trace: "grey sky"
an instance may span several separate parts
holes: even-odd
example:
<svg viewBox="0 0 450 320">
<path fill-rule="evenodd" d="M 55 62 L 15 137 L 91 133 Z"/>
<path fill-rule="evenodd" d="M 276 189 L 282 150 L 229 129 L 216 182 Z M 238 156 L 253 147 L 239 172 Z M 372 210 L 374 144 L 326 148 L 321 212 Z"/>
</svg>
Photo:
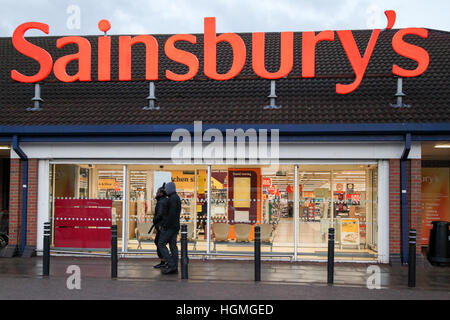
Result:
<svg viewBox="0 0 450 320">
<path fill-rule="evenodd" d="M 394 28 L 421 27 L 450 31 L 450 0 L 421 1 L 411 0 L 390 1 L 386 0 L 343 0 L 337 1 L 323 0 L 119 0 L 1 0 L 0 21 L 0 37 L 10 37 L 17 26 L 24 22 L 33 21 L 43 22 L 50 25 L 50 35 L 87 34 L 102 34 L 97 28 L 98 20 L 107 19 L 113 24 L 109 34 L 203 33 L 203 18 L 213 16 L 217 18 L 217 32 L 294 31 L 382 28 L 387 24 L 382 11 L 390 9 L 397 11 L 397 20 Z M 67 12 L 70 5 L 76 5 L 80 10 L 80 26 L 76 29 L 76 15 Z M 38 31 L 32 31 L 26 35 L 44 35 Z M 67 26 L 68 19 L 71 23 L 72 29 Z"/>
</svg>

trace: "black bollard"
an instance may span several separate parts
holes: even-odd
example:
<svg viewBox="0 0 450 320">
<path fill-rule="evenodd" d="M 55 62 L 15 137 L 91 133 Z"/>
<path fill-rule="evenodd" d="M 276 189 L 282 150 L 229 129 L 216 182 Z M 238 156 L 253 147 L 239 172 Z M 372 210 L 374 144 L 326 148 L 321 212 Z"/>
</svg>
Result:
<svg viewBox="0 0 450 320">
<path fill-rule="evenodd" d="M 111 278 L 113 279 L 117 278 L 117 269 L 118 261 L 117 242 L 118 241 L 117 234 L 117 225 L 111 225 Z"/>
<path fill-rule="evenodd" d="M 51 230 L 51 226 L 50 222 L 45 222 L 44 225 L 43 249 L 43 276 L 49 276 L 50 266 L 50 246 Z"/>
<path fill-rule="evenodd" d="M 188 249 L 187 230 L 187 226 L 188 225 L 185 224 L 181 225 L 181 279 L 188 279 L 188 265 L 189 261 L 188 254 Z"/>
<path fill-rule="evenodd" d="M 260 230 L 260 226 L 255 226 L 254 250 L 255 276 L 255 281 L 260 281 L 261 279 L 261 243 Z"/>
<path fill-rule="evenodd" d="M 414 229 L 410 229 L 409 236 L 409 246 L 408 267 L 408 287 L 415 287 L 416 285 L 416 230 Z"/>
<path fill-rule="evenodd" d="M 328 261 L 327 270 L 327 283 L 329 284 L 333 284 L 334 280 L 334 255 L 335 229 L 333 228 L 329 228 L 328 245 Z"/>
</svg>

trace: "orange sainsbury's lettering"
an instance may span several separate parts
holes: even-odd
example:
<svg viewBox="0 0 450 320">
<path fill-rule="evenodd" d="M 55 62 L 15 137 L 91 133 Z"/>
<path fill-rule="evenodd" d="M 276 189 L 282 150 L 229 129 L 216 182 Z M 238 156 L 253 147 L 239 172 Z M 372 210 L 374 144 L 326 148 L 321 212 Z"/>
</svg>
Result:
<svg viewBox="0 0 450 320">
<path fill-rule="evenodd" d="M 355 79 L 353 83 L 349 84 L 336 84 L 336 93 L 341 94 L 347 94 L 354 91 L 360 84 L 362 80 L 375 47 L 377 41 L 381 31 L 380 29 L 374 29 L 363 57 L 361 57 L 359 50 L 354 39 L 352 31 L 348 30 L 341 31 L 337 31 L 337 33 L 353 69 L 355 73 Z M 396 15 L 394 10 L 388 10 L 384 12 L 387 19 L 387 31 L 395 25 Z"/>
<path fill-rule="evenodd" d="M 336 92 L 339 94 L 347 94 L 355 90 L 360 84 L 362 80 L 368 64 L 370 60 L 372 54 L 381 30 L 377 29 L 372 32 L 370 40 L 363 57 L 361 57 L 359 50 L 354 39 L 352 31 L 348 30 L 336 31 L 342 44 L 353 69 L 355 74 L 355 79 L 353 83 L 349 84 L 336 84 Z"/>
<path fill-rule="evenodd" d="M 181 34 L 172 36 L 166 41 L 165 46 L 165 52 L 167 57 L 172 60 L 186 65 L 190 69 L 186 74 L 182 75 L 177 74 L 170 71 L 171 70 L 166 70 L 166 76 L 169 80 L 178 81 L 185 81 L 191 79 L 198 73 L 199 67 L 199 62 L 196 56 L 189 52 L 175 48 L 175 42 L 180 41 L 186 41 L 196 45 L 197 42 L 196 37 L 192 35 L 184 34 Z"/>
<path fill-rule="evenodd" d="M 318 42 L 323 41 L 334 41 L 334 32 L 329 30 L 323 31 L 316 35 L 315 32 L 303 32 L 302 35 L 302 78 L 315 78 L 315 56 L 316 46 Z"/>
<path fill-rule="evenodd" d="M 53 71 L 57 79 L 63 82 L 73 82 L 77 80 L 82 81 L 91 81 L 91 47 L 90 42 L 86 38 L 73 36 L 67 37 L 59 38 L 56 43 L 58 49 L 68 44 L 77 44 L 80 52 L 64 56 L 55 61 L 54 67 Z M 66 68 L 69 62 L 74 60 L 78 60 L 78 72 L 74 75 L 67 75 Z"/>
<path fill-rule="evenodd" d="M 111 81 L 111 38 L 108 36 L 106 36 L 106 32 L 110 29 L 111 26 L 108 20 L 101 20 L 98 24 L 99 30 L 105 32 L 105 36 L 99 37 L 98 40 L 98 81 Z"/>
<path fill-rule="evenodd" d="M 402 68 L 397 65 L 393 65 L 392 72 L 396 75 L 403 77 L 415 77 L 420 75 L 425 72 L 428 67 L 430 59 L 427 51 L 422 48 L 408 43 L 403 40 L 404 36 L 409 34 L 418 36 L 422 38 L 428 38 L 428 30 L 420 28 L 407 28 L 398 31 L 394 36 L 392 40 L 392 46 L 395 52 L 405 57 L 416 61 L 418 65 L 416 69 L 412 70 L 406 70 Z"/>
<path fill-rule="evenodd" d="M 234 77 L 240 73 L 244 67 L 246 59 L 246 47 L 241 37 L 233 33 L 225 33 L 218 36 L 216 34 L 216 25 L 215 18 L 204 18 L 204 74 L 208 77 L 215 80 L 228 80 Z M 233 61 L 230 70 L 225 74 L 221 74 L 217 73 L 217 43 L 222 42 L 223 41 L 229 43 L 233 51 Z"/>
<path fill-rule="evenodd" d="M 12 44 L 18 52 L 37 61 L 41 67 L 35 75 L 24 75 L 15 70 L 11 70 L 11 79 L 19 82 L 32 83 L 44 80 L 53 71 L 57 79 L 64 82 L 83 81 L 91 81 L 91 42 L 83 37 L 63 37 L 57 40 L 57 49 L 72 43 L 78 45 L 78 52 L 61 57 L 53 63 L 52 56 L 44 49 L 25 40 L 24 36 L 27 30 L 36 29 L 49 34 L 49 25 L 37 22 L 28 22 L 18 26 L 12 35 Z M 280 79 L 291 74 L 294 64 L 294 45 L 296 36 L 301 37 L 301 78 L 315 78 L 317 44 L 322 41 L 335 41 L 335 32 L 330 30 L 318 32 L 280 32 L 280 64 L 276 73 L 266 70 L 266 53 L 265 32 L 252 32 L 251 53 L 253 73 L 263 79 Z M 247 48 L 243 40 L 238 34 L 230 33 L 216 34 L 216 19 L 208 16 L 204 21 L 203 52 L 203 73 L 208 78 L 221 81 L 231 79 L 240 74 L 246 64 Z M 159 80 L 159 45 L 157 39 L 150 35 L 118 36 L 118 81 L 132 81 L 132 47 L 136 44 L 143 44 L 145 48 L 145 79 L 149 81 Z M 347 94 L 357 89 L 363 79 L 382 29 L 375 29 L 362 55 L 351 30 L 336 31 L 337 35 L 355 75 L 354 81 L 349 84 L 336 84 L 336 93 Z M 422 47 L 408 43 L 403 38 L 408 35 L 415 35 L 424 39 L 428 37 L 428 30 L 420 28 L 408 28 L 397 31 L 392 39 L 392 49 L 398 54 L 418 63 L 414 70 L 406 70 L 395 64 L 392 67 L 392 74 L 404 77 L 414 77 L 422 74 L 428 69 L 430 58 L 428 52 Z M 165 78 L 174 81 L 186 81 L 196 77 L 202 62 L 194 53 L 176 47 L 177 41 L 185 41 L 197 46 L 197 36 L 186 34 L 171 35 L 164 44 L 164 53 L 168 59 L 187 66 L 188 71 L 184 74 L 178 74 L 170 70 L 165 70 Z M 111 37 L 106 35 L 111 26 L 108 20 L 101 20 L 98 25 L 99 30 L 106 33 L 98 38 L 98 68 L 97 81 L 111 81 Z M 217 73 L 217 45 L 223 41 L 232 48 L 232 65 L 226 73 Z M 396 15 L 395 11 L 389 10 L 384 12 L 387 18 L 386 30 L 392 29 L 395 23 Z M 72 76 L 67 73 L 67 65 L 74 60 L 78 60 L 78 72 Z"/>
<path fill-rule="evenodd" d="M 252 66 L 255 73 L 259 76 L 266 79 L 278 79 L 288 75 L 291 71 L 293 67 L 293 32 L 281 32 L 281 40 L 280 67 L 277 72 L 268 72 L 265 67 L 265 34 L 261 32 L 257 32 L 252 34 Z"/>
<path fill-rule="evenodd" d="M 152 36 L 148 35 L 140 35 L 132 38 L 129 36 L 119 36 L 119 81 L 131 81 L 131 48 L 134 44 L 141 43 L 145 45 L 146 51 L 146 80 L 158 80 L 158 43 L 156 39 Z"/>
<path fill-rule="evenodd" d="M 111 38 L 108 36 L 103 36 L 98 38 L 98 81 L 111 81 L 111 72 L 110 68 L 111 64 Z"/>
<path fill-rule="evenodd" d="M 26 83 L 31 83 L 38 82 L 46 78 L 51 73 L 53 61 L 51 55 L 45 50 L 25 40 L 24 35 L 27 30 L 32 29 L 37 29 L 47 34 L 49 33 L 49 27 L 47 24 L 36 22 L 29 22 L 20 25 L 15 30 L 12 37 L 12 43 L 15 49 L 22 54 L 35 60 L 40 64 L 40 70 L 34 76 L 26 76 L 15 70 L 11 70 L 11 78 L 16 81 Z"/>
</svg>

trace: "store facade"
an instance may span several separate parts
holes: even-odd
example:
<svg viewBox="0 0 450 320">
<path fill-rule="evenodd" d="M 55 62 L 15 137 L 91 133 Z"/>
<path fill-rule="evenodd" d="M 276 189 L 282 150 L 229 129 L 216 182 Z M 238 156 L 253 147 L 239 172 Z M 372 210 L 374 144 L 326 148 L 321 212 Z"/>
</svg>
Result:
<svg viewBox="0 0 450 320">
<path fill-rule="evenodd" d="M 394 78 L 391 69 L 394 63 L 413 70 L 415 63 L 401 56 L 395 56 L 391 46 L 397 30 L 386 30 L 381 34 L 362 83 L 348 95 L 336 94 L 336 82 L 353 82 L 352 64 L 344 59 L 346 50 L 338 42 L 316 43 L 317 78 L 300 78 L 302 67 L 299 61 L 293 62 L 292 74 L 276 80 L 261 79 L 255 76 L 251 63 L 246 62 L 238 76 L 227 81 L 212 81 L 199 72 L 191 81 L 173 82 L 165 78 L 164 70 L 187 72 L 186 68 L 159 55 L 160 77 L 158 81 L 146 81 L 145 68 L 133 67 L 131 81 L 120 82 L 117 53 L 113 51 L 111 78 L 118 81 L 89 81 L 61 83 L 53 73 L 39 84 L 13 82 L 6 73 L 19 68 L 32 75 L 37 68 L 13 48 L 10 39 L 0 39 L 0 45 L 7 51 L 5 69 L 1 80 L 4 116 L 0 124 L 0 144 L 10 149 L 9 208 L 9 244 L 2 251 L 3 256 L 40 254 L 42 250 L 43 223 L 52 222 L 53 250 L 67 253 L 100 252 L 108 247 L 108 226 L 116 224 L 119 231 L 119 249 L 124 256 L 155 256 L 154 235 L 148 233 L 153 215 L 155 190 L 165 182 L 174 181 L 182 200 L 181 223 L 188 224 L 189 253 L 200 258 L 250 259 L 252 255 L 255 224 L 262 226 L 263 258 L 296 261 L 325 261 L 329 227 L 336 228 L 336 259 L 340 261 L 396 263 L 407 259 L 406 236 L 410 228 L 415 228 L 421 237 L 423 228 L 422 189 L 422 166 L 425 144 L 450 142 L 450 125 L 447 52 L 450 34 L 429 29 L 427 38 L 411 36 L 408 41 L 426 49 L 430 56 L 430 68 L 418 78 Z M 278 67 L 281 34 L 267 34 L 267 63 L 272 71 Z M 74 52 L 75 48 L 54 49 L 54 37 L 27 38 L 49 51 L 53 57 Z M 233 50 L 217 44 L 221 73 L 234 65 Z M 136 66 L 147 59 L 146 46 L 135 45 L 132 62 Z M 352 31 L 356 41 L 361 47 L 372 33 L 367 31 Z M 235 134 L 211 153 L 218 135 L 225 137 L 231 131 Z M 302 33 L 294 33 L 293 51 L 302 50 Z M 201 57 L 202 43 L 197 47 L 184 43 L 183 49 Z M 97 74 L 105 66 L 92 55 L 92 74 Z M 251 48 L 252 34 L 239 34 L 246 46 Z M 78 72 L 77 63 L 66 64 L 70 74 Z M 167 43 L 170 35 L 156 35 L 158 43 Z M 113 46 L 119 43 L 119 36 L 110 36 Z M 95 47 L 97 37 L 85 37 Z M 434 145 L 426 155 L 434 160 Z M 180 148 L 189 151 L 180 157 Z M 189 138 L 181 139 L 180 130 Z"/>
<path fill-rule="evenodd" d="M 253 226 L 260 225 L 264 231 L 263 253 L 266 259 L 276 259 L 296 261 L 320 261 L 326 259 L 328 228 L 333 226 L 336 230 L 336 257 L 338 261 L 375 262 L 388 263 L 394 250 L 393 233 L 401 230 L 389 230 L 393 224 L 392 210 L 396 207 L 392 178 L 399 175 L 399 159 L 404 148 L 404 142 L 344 142 L 336 143 L 280 142 L 279 148 L 281 157 L 275 164 L 262 161 L 252 163 L 247 160 L 245 164 L 209 163 L 175 164 L 169 154 L 175 143 L 148 142 L 130 143 L 104 142 L 100 143 L 38 142 L 31 143 L 21 142 L 21 149 L 35 162 L 37 194 L 35 223 L 36 237 L 26 240 L 36 244 L 37 253 L 42 250 L 43 222 L 51 221 L 54 226 L 53 249 L 67 252 L 96 252 L 106 248 L 96 244 L 90 237 L 74 237 L 60 232 L 65 226 L 58 225 L 58 220 L 68 219 L 67 211 L 60 208 L 62 201 L 112 199 L 111 211 L 112 223 L 117 224 L 119 232 L 119 249 L 127 256 L 154 255 L 155 247 L 149 234 L 153 212 L 155 191 L 163 182 L 174 181 L 182 200 L 182 223 L 188 224 L 189 236 L 189 248 L 192 255 L 204 258 L 252 258 Z M 411 147 L 408 162 L 420 163 L 421 152 L 420 143 L 414 142 Z M 19 162 L 19 158 L 12 153 L 12 163 Z M 134 155 L 124 159 L 123 154 Z M 94 211 L 90 217 L 98 217 Z M 348 160 L 349 151 L 353 158 Z"/>
</svg>

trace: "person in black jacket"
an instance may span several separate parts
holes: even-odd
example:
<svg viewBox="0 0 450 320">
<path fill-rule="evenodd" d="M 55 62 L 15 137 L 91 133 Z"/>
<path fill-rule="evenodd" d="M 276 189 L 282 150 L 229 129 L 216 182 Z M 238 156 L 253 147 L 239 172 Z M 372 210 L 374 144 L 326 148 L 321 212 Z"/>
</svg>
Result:
<svg viewBox="0 0 450 320">
<path fill-rule="evenodd" d="M 153 227 L 155 228 L 156 234 L 154 242 L 157 247 L 157 254 L 161 261 L 160 263 L 154 266 L 154 268 L 161 268 L 167 266 L 167 264 L 162 255 L 158 247 L 158 244 L 161 232 L 161 226 L 163 219 L 164 215 L 166 215 L 168 207 L 168 199 L 163 186 L 158 189 L 156 195 L 156 199 L 155 214 L 153 218 Z"/>
<path fill-rule="evenodd" d="M 165 185 L 165 190 L 168 197 L 166 214 L 163 217 L 161 228 L 161 232 L 158 243 L 158 248 L 167 264 L 167 268 L 162 268 L 162 274 L 173 274 L 178 272 L 178 258 L 177 237 L 180 227 L 181 200 L 176 192 L 176 187 L 174 182 L 170 182 Z M 167 244 L 169 244 L 170 252 L 167 248 Z"/>
</svg>

